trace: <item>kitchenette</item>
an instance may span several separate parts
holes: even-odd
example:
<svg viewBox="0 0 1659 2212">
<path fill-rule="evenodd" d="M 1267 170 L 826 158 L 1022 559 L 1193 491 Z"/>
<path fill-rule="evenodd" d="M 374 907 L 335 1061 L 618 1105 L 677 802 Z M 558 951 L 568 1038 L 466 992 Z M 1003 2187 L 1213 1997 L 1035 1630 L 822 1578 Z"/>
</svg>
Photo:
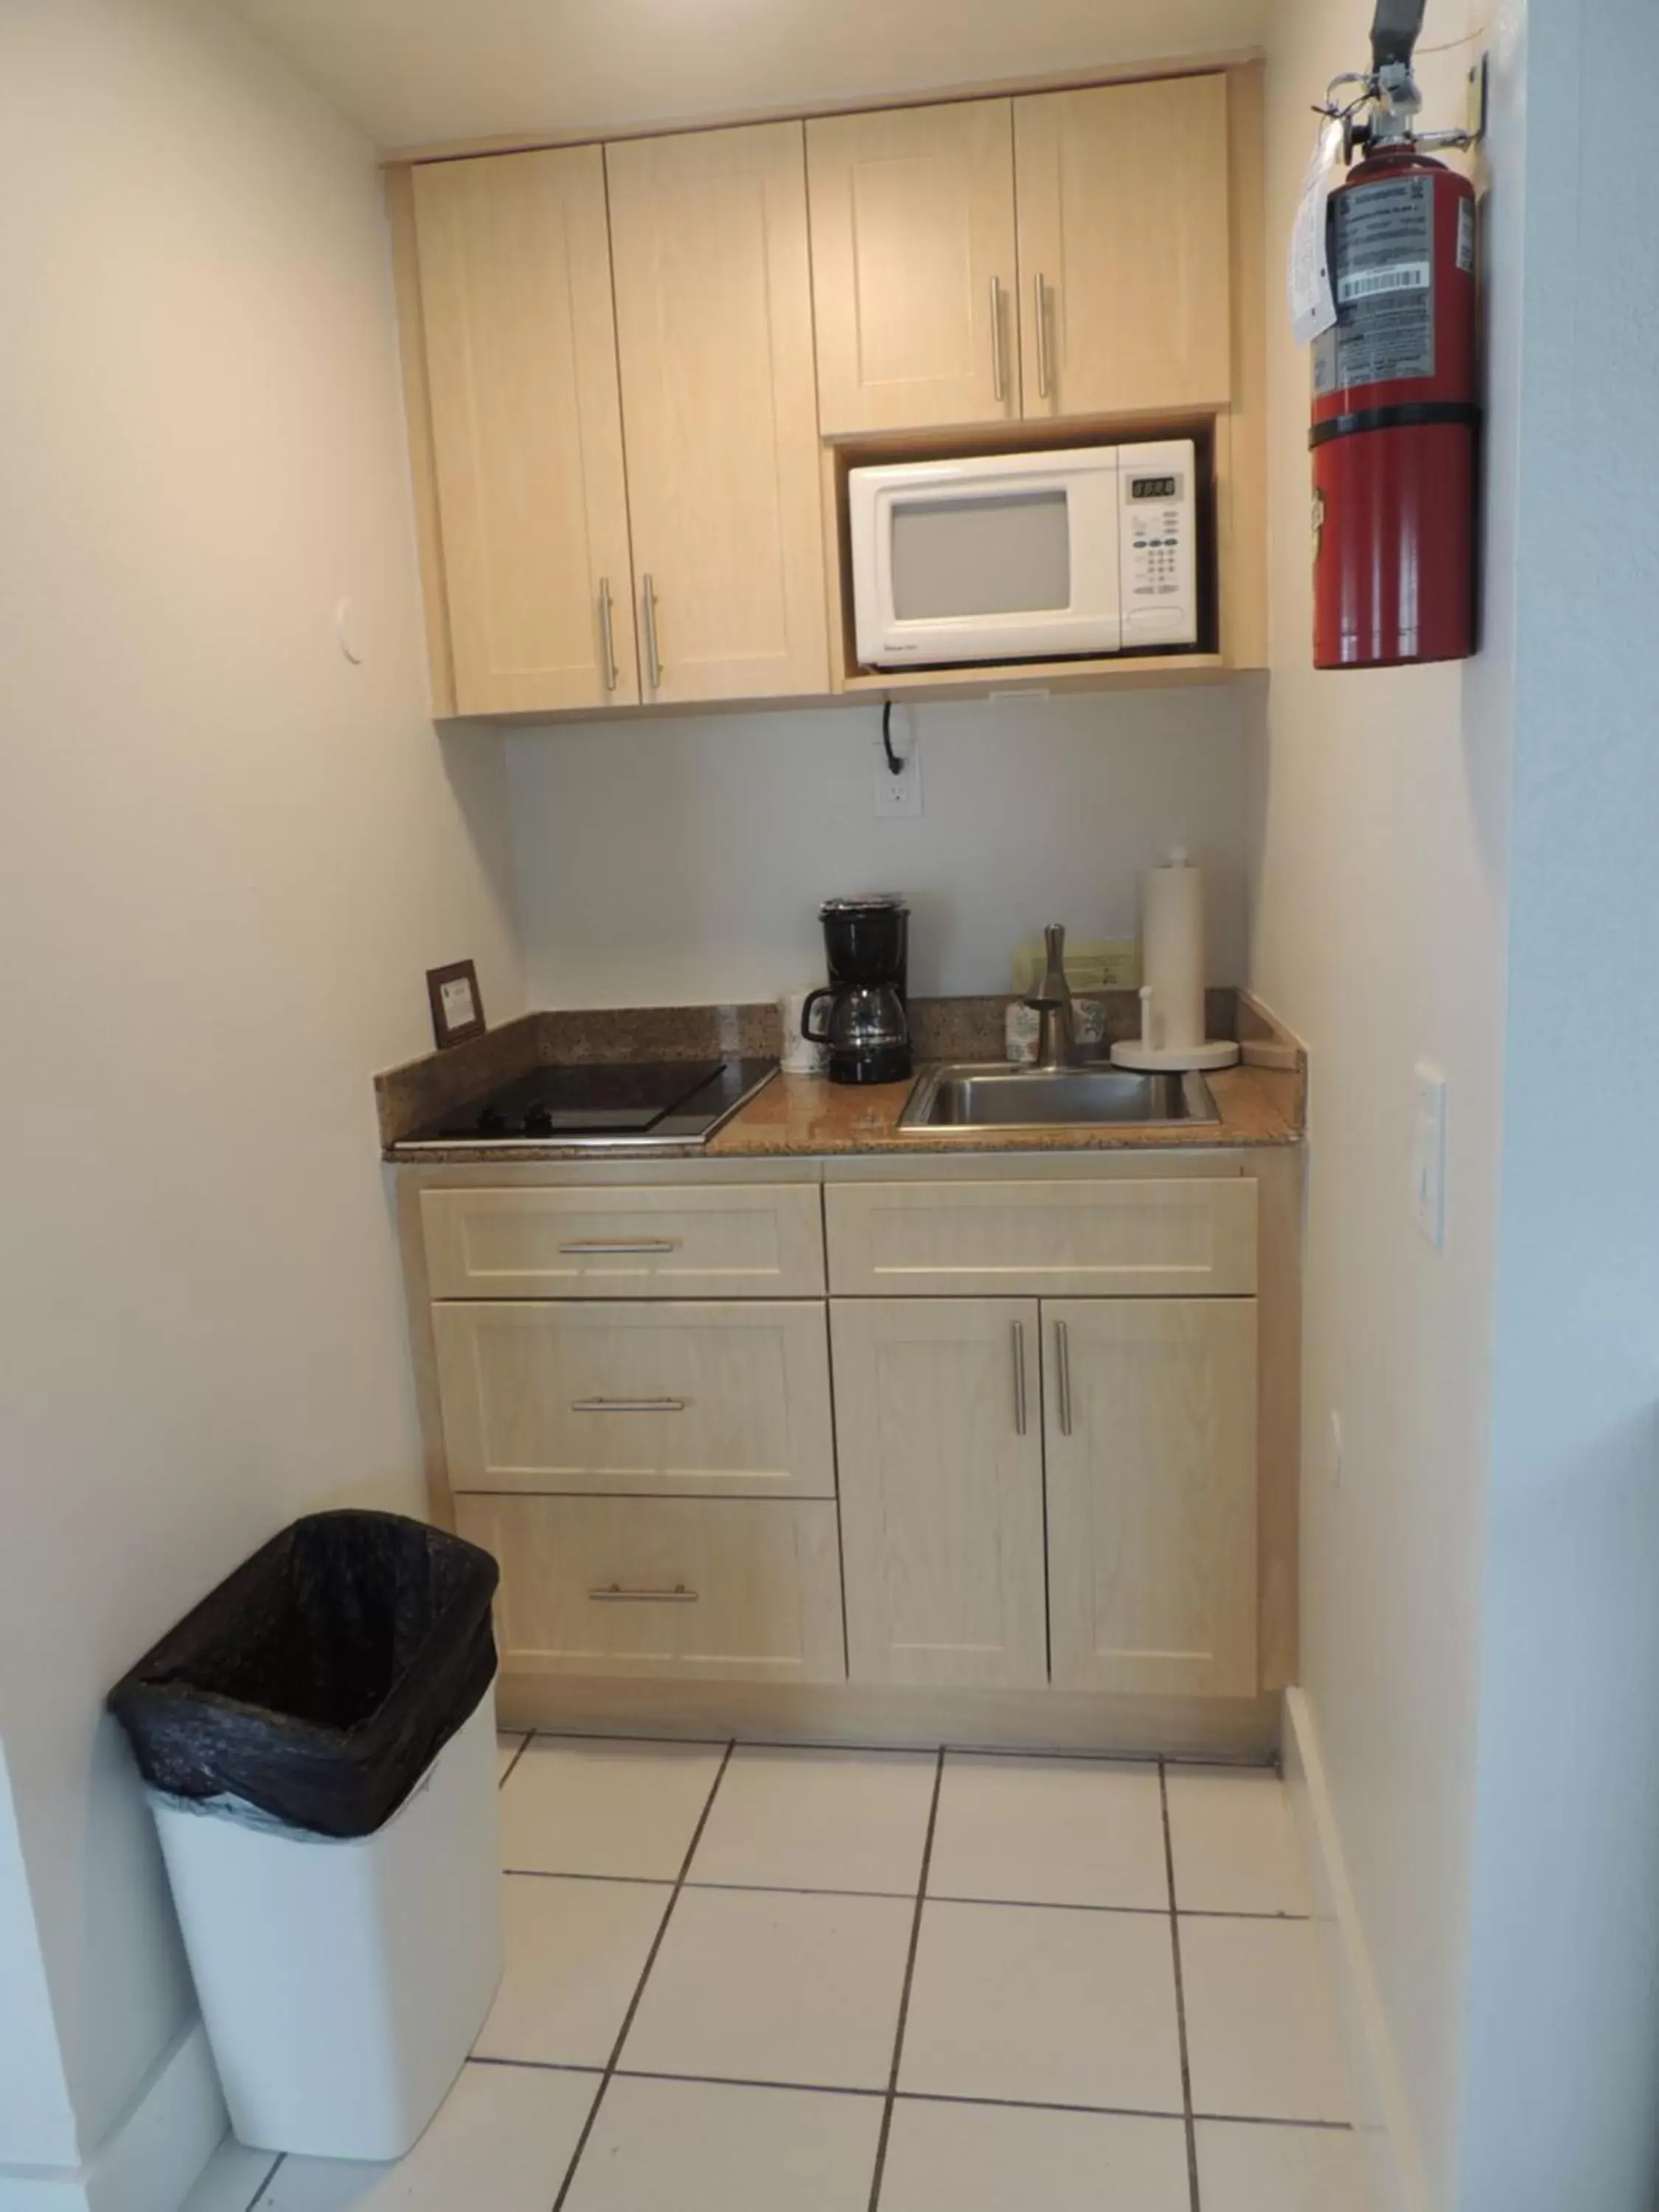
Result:
<svg viewBox="0 0 1659 2212">
<path fill-rule="evenodd" d="M 514 152 L 437 149 L 387 167 L 434 708 L 507 731 L 520 901 L 568 902 L 529 925 L 563 973 L 599 913 L 625 921 L 638 975 L 680 955 L 669 1005 L 601 995 L 617 946 L 597 945 L 580 991 L 379 1079 L 380 1135 L 396 1185 L 432 1512 L 501 1560 L 501 1711 L 524 1724 L 775 1729 L 817 1738 L 1271 1752 L 1297 1646 L 1298 1254 L 1304 1054 L 1270 1013 L 1211 965 L 1231 922 L 1205 915 L 1205 839 L 1240 771 L 1225 738 L 1149 757 L 1138 803 L 1105 802 L 1129 867 L 1098 843 L 1076 781 L 1000 959 L 950 953 L 975 861 L 948 826 L 965 768 L 932 716 L 968 714 L 1040 763 L 1062 714 L 1105 765 L 1139 713 L 1206 730 L 1206 702 L 1266 658 L 1261 69 L 1252 60 L 1216 69 Z M 771 874 L 730 816 L 702 835 L 699 750 L 795 717 L 798 746 L 836 747 L 860 707 L 877 832 L 757 823 Z M 700 915 L 759 881 L 768 915 L 697 954 Z M 823 878 L 872 854 L 921 879 L 904 896 Z M 1080 870 L 1092 875 L 1073 940 L 1044 908 Z M 1232 823 L 1210 842 L 1224 909 L 1237 898 Z M 675 885 L 680 916 L 652 939 L 653 873 Z M 793 813 L 784 747 L 752 779 Z M 763 950 L 817 915 L 817 955 Z M 576 888 L 584 863 L 606 872 L 601 908 Z M 663 787 L 685 786 L 679 814 L 653 822 Z M 1007 822 L 1008 884 L 1031 870 Z"/>
<path fill-rule="evenodd" d="M 1659 41 L 1635 0 L 1484 11 L 1463 0 L 52 0 L 0 33 L 9 193 L 5 641 L 15 1085 L 0 1693 L 0 2197 L 125 2212 L 1005 2212 L 1011 2204 L 1297 2212 L 1634 2211 L 1650 2172 L 1650 1882 L 1654 1226 L 1640 1173 L 1654 751 L 1638 647 L 1657 501 L 1640 495 L 1653 239 L 1636 183 Z M 1565 1016 L 1635 1053 L 1577 1142 Z M 1630 478 L 1614 551 L 1597 491 Z"/>
</svg>

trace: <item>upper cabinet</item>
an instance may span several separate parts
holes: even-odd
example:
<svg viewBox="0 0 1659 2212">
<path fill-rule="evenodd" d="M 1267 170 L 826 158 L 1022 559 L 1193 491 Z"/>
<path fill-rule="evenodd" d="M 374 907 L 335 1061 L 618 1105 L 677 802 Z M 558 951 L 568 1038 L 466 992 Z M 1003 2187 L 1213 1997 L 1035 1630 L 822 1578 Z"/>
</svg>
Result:
<svg viewBox="0 0 1659 2212">
<path fill-rule="evenodd" d="M 1228 85 L 1220 74 L 815 120 L 807 125 L 821 431 L 830 436 L 981 422 L 1218 409 L 1231 398 Z"/>
<path fill-rule="evenodd" d="M 1012 108 L 1006 99 L 812 119 L 806 126 L 821 429 L 827 435 L 1020 417 Z"/>
<path fill-rule="evenodd" d="M 612 144 L 606 152 L 634 562 L 639 598 L 642 692 L 648 701 L 689 702 L 823 692 L 828 687 L 827 632 L 803 127 L 793 122 Z"/>
<path fill-rule="evenodd" d="M 1264 659 L 1265 360 L 1261 69 L 1255 64 L 1185 76 L 398 166 L 387 180 L 435 712 L 441 714 L 590 715 L 607 709 L 882 692 L 1209 681 Z M 859 665 L 846 522 L 848 471 L 860 462 L 1140 435 L 1194 438 L 1206 539 L 1202 641 L 1192 651 L 883 672 Z"/>
<path fill-rule="evenodd" d="M 598 147 L 428 164 L 412 173 L 422 336 L 457 712 L 480 714 L 635 702 L 640 698 L 631 610 L 633 597 L 602 155 Z"/>
<path fill-rule="evenodd" d="M 1230 295 L 1228 85 L 1218 73 L 1023 97 L 1013 102 L 1018 188 L 1021 345 L 1025 362 L 1024 412 L 1029 418 L 1224 408 L 1232 393 Z"/>
</svg>

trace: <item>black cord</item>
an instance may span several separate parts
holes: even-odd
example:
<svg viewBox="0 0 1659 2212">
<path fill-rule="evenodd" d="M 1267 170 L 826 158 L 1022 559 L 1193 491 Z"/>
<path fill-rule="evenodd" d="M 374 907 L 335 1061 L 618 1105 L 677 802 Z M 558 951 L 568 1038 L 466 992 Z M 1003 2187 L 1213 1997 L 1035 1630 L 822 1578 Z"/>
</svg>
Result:
<svg viewBox="0 0 1659 2212">
<path fill-rule="evenodd" d="M 891 699 L 884 702 L 882 719 L 882 740 L 890 771 L 896 777 L 904 773 L 905 761 L 895 754 L 890 738 L 890 720 L 892 710 Z"/>
</svg>

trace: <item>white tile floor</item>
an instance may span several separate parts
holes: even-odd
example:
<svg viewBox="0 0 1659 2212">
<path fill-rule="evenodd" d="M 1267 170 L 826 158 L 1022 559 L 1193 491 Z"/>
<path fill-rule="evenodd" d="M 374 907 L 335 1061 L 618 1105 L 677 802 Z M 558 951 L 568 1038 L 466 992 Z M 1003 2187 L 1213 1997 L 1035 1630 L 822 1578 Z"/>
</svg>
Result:
<svg viewBox="0 0 1659 2212">
<path fill-rule="evenodd" d="M 1271 1773 L 1109 1760 L 597 1741 L 543 1735 L 502 1740 L 507 1972 L 472 2060 L 418 2146 L 396 2167 L 260 2156 L 228 2146 L 202 2181 L 192 2212 L 1363 2212 L 1364 2196 L 1332 2015 L 1283 1786 Z"/>
</svg>

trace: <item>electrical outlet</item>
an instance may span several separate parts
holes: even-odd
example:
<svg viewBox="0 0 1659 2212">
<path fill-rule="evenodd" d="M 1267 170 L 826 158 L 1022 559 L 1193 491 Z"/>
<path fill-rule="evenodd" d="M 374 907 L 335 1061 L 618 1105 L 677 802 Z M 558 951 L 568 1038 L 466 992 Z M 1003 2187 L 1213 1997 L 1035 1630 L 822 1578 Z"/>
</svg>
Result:
<svg viewBox="0 0 1659 2212">
<path fill-rule="evenodd" d="M 923 814 L 920 740 L 912 735 L 903 747 L 895 746 L 902 767 L 896 775 L 890 769 L 882 738 L 878 734 L 873 741 L 874 812 L 878 819 L 918 818 Z"/>
<path fill-rule="evenodd" d="M 1428 1063 L 1419 1063 L 1415 1071 L 1412 1164 L 1413 1206 L 1416 1219 L 1425 1238 L 1436 1251 L 1443 1250 L 1445 1201 L 1446 1079 L 1443 1072 Z"/>
</svg>

